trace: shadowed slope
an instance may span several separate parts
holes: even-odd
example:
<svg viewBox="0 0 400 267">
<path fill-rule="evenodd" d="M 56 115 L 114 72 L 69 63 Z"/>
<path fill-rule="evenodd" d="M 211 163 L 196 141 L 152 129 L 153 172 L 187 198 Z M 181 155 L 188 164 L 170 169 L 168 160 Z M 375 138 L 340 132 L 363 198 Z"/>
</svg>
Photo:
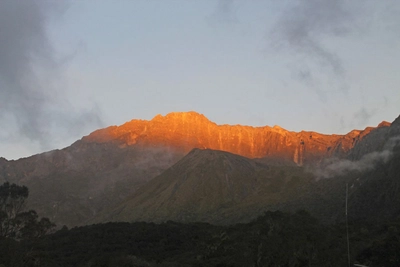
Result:
<svg viewBox="0 0 400 267">
<path fill-rule="evenodd" d="M 79 141 L 65 149 L 51 151 L 15 161 L 0 160 L 0 183 L 5 181 L 25 185 L 29 188 L 30 194 L 28 201 L 28 208 L 36 210 L 40 216 L 48 217 L 58 225 L 74 226 L 83 224 L 103 209 L 114 205 L 133 193 L 144 184 L 172 165 L 184 155 L 171 149 L 162 147 L 153 148 L 131 147 L 121 148 L 112 143 L 87 143 Z"/>
<path fill-rule="evenodd" d="M 276 203 L 286 197 L 288 193 L 297 188 L 299 177 L 294 178 L 281 167 L 271 167 L 241 156 L 221 151 L 194 149 L 186 156 L 170 168 L 141 188 L 130 198 L 125 201 L 112 211 L 110 216 L 105 215 L 104 219 L 120 221 L 163 221 L 167 220 L 184 221 L 203 221 L 216 223 L 223 222 L 228 222 L 232 219 L 236 220 L 252 209 L 252 216 L 257 216 L 256 210 L 262 210 L 265 205 Z M 303 173 L 299 167 L 289 167 L 297 172 Z"/>
</svg>

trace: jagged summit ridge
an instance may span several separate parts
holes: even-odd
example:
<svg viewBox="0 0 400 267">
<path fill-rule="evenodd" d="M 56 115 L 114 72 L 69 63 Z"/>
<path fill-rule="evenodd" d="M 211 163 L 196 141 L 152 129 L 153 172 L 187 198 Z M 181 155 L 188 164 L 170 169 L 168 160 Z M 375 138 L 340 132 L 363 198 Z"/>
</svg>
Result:
<svg viewBox="0 0 400 267">
<path fill-rule="evenodd" d="M 209 119 L 202 114 L 194 111 L 191 111 L 187 112 L 171 112 L 164 116 L 160 114 L 158 114 L 150 121 L 169 120 L 179 120 L 196 122 L 200 121 L 212 123 Z"/>
<path fill-rule="evenodd" d="M 197 112 L 192 111 L 188 112 L 173 112 L 164 116 L 158 115 L 149 121 L 143 120 L 132 120 L 120 126 L 113 126 L 96 131 L 83 138 L 82 142 L 116 142 L 121 146 L 139 145 L 149 147 L 170 147 L 186 153 L 195 148 L 221 150 L 251 158 L 258 158 L 269 157 L 287 159 L 291 160 L 299 165 L 333 155 L 342 155 L 348 152 L 358 141 L 375 128 L 371 127 L 364 130 L 356 130 L 344 135 L 328 135 L 307 131 L 295 132 L 289 131 L 278 126 L 270 127 L 271 126 L 258 127 L 235 125 L 218 125 Z M 381 124 L 380 127 L 386 127 L 391 124 Z"/>
</svg>

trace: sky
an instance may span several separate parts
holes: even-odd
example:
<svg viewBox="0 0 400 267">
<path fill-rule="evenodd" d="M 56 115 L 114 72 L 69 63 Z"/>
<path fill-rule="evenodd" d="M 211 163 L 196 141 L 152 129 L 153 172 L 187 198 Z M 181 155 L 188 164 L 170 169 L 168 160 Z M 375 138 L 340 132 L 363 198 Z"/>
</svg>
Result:
<svg viewBox="0 0 400 267">
<path fill-rule="evenodd" d="M 218 124 L 238 124 L 254 126 L 277 125 L 292 131 L 309 130 L 327 134 L 340 134 L 378 124 L 383 120 L 392 122 L 400 113 L 400 0 L 250 0 L 201 0 L 121 0 L 117 1 L 105 0 L 0 0 L 0 157 L 15 159 L 67 146 L 98 128 L 122 124 L 133 119 L 151 119 L 158 114 L 180 111 L 197 111 Z"/>
</svg>

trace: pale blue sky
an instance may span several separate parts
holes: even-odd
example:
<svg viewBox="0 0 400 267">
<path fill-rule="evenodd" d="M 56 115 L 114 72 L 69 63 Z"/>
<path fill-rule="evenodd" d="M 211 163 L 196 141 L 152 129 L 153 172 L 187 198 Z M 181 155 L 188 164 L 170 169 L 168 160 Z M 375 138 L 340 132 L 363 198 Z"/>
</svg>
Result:
<svg viewBox="0 0 400 267">
<path fill-rule="evenodd" d="M 16 5 L 10 0 L 0 0 L 0 9 L 5 10 L 1 23 L 7 31 L 3 40 L 6 45 L 0 48 L 0 61 L 13 62 L 13 54 L 18 59 L 14 72 L 0 68 L 1 104 L 0 156 L 12 159 L 66 146 L 97 128 L 121 124 L 132 119 L 150 119 L 157 114 L 166 114 L 173 111 L 197 111 L 219 124 L 243 124 L 255 126 L 278 125 L 292 131 L 311 130 L 324 133 L 345 133 L 355 128 L 362 129 L 370 125 L 377 125 L 381 120 L 393 121 L 400 113 L 400 30 L 400 1 L 342 1 L 320 0 L 278 1 L 210 1 L 135 1 L 37 1 L 35 8 L 25 0 Z M 28 44 L 20 47 L 21 40 Z M 6 80 L 10 75 L 17 78 Z"/>
</svg>

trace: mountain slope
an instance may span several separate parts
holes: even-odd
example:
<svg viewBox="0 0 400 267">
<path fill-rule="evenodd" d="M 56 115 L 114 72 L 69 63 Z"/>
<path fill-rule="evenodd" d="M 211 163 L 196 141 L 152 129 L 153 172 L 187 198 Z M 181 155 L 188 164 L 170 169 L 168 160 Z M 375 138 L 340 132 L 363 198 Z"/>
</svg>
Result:
<svg viewBox="0 0 400 267">
<path fill-rule="evenodd" d="M 6 181 L 26 185 L 29 189 L 28 208 L 34 209 L 42 216 L 48 217 L 59 225 L 75 226 L 84 224 L 90 218 L 106 207 L 114 205 L 133 193 L 145 183 L 169 167 L 182 157 L 182 153 L 174 151 L 173 149 L 162 147 L 153 148 L 133 147 L 122 148 L 112 143 L 87 143 L 79 141 L 67 148 L 53 151 L 14 161 L 0 160 L 0 182 Z"/>
<path fill-rule="evenodd" d="M 382 160 L 377 161 L 373 169 L 360 176 L 350 192 L 350 203 L 349 201 L 350 216 L 356 219 L 367 220 L 382 220 L 387 219 L 400 218 L 400 115 L 383 135 L 385 140 L 381 146 L 377 155 L 383 155 Z"/>
<path fill-rule="evenodd" d="M 235 222 L 249 219 L 256 216 L 268 205 L 272 205 L 284 200 L 297 190 L 302 181 L 308 180 L 307 175 L 303 173 L 300 167 L 271 167 L 250 159 L 237 155 L 222 151 L 194 149 L 178 162 L 138 190 L 134 195 L 123 202 L 114 209 L 103 214 L 98 220 L 131 221 L 161 221 L 170 220 L 187 222 L 188 221 L 201 221 L 217 223 Z M 244 218 L 247 213 L 252 217 Z"/>
</svg>

